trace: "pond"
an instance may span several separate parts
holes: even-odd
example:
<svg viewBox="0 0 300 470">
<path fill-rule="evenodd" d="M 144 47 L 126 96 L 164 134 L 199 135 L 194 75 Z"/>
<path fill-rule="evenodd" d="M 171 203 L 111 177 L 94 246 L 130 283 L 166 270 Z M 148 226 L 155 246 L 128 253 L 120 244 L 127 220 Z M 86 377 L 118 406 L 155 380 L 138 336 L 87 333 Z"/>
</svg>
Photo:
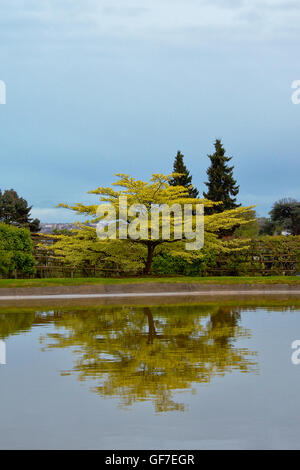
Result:
<svg viewBox="0 0 300 470">
<path fill-rule="evenodd" d="M 297 350 L 292 349 L 292 343 L 300 338 L 300 300 L 240 301 L 236 300 L 212 301 L 189 304 L 113 306 L 86 306 L 0 309 L 0 449 L 271 449 L 300 448 L 300 402 L 299 397 L 300 367 L 297 363 Z"/>
</svg>

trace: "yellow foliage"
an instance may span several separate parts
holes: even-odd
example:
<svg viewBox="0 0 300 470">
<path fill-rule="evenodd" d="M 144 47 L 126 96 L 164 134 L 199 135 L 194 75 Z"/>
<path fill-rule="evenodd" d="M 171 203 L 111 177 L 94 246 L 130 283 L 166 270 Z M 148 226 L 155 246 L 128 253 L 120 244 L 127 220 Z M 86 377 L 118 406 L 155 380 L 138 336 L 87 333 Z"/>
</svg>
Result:
<svg viewBox="0 0 300 470">
<path fill-rule="evenodd" d="M 53 250 L 57 255 L 65 257 L 66 261 L 75 265 L 90 262 L 94 264 L 111 262 L 115 263 L 123 269 L 140 269 L 143 265 L 145 274 L 150 273 L 153 255 L 164 249 L 174 255 L 184 257 L 187 261 L 202 257 L 201 250 L 195 251 L 186 251 L 184 239 L 179 241 L 172 236 L 167 241 L 160 236 L 157 240 L 152 240 L 149 234 L 148 239 L 129 240 L 98 240 L 95 228 L 84 225 L 81 225 L 78 230 L 74 230 L 72 236 L 61 235 L 58 240 L 53 246 Z M 195 199 L 189 197 L 188 189 L 182 186 L 172 186 L 168 183 L 176 174 L 171 175 L 153 174 L 149 182 L 138 180 L 126 174 L 117 174 L 118 180 L 110 187 L 100 187 L 88 193 L 99 196 L 100 203 L 110 204 L 114 207 L 117 219 L 120 213 L 119 200 L 120 196 L 126 196 L 128 207 L 134 204 L 143 204 L 150 213 L 154 205 L 192 204 L 193 210 L 197 204 L 203 204 L 205 208 L 220 204 L 204 199 Z M 250 207 L 241 207 L 223 212 L 205 216 L 204 221 L 204 243 L 206 251 L 210 249 L 217 251 L 230 251 L 234 249 L 240 249 L 246 244 L 237 240 L 228 242 L 219 238 L 219 231 L 246 224 L 252 221 L 249 215 L 253 206 Z M 90 218 L 90 222 L 96 223 L 101 222 L 101 217 L 97 217 L 98 204 L 86 205 L 79 203 L 74 205 L 62 204 L 58 206 L 70 209 L 81 215 L 83 214 Z M 175 219 L 173 215 L 171 233 L 174 236 Z M 164 218 L 160 215 L 160 229 L 165 224 Z M 133 216 L 128 216 L 128 224 L 133 220 Z M 117 186 L 119 190 L 113 188 Z"/>
</svg>

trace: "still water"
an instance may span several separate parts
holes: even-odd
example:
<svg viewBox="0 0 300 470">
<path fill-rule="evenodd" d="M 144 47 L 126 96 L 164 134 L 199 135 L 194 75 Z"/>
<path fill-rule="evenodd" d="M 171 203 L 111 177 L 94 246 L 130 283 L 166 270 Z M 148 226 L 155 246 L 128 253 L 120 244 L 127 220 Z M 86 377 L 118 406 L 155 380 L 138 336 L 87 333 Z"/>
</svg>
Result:
<svg viewBox="0 0 300 470">
<path fill-rule="evenodd" d="M 300 337 L 300 301 L 240 302 L 236 301 L 212 302 L 186 305 L 140 306 L 109 306 L 0 309 L 0 340 L 5 346 L 5 364 L 0 365 L 0 449 L 6 449 L 219 449 L 267 449 L 300 448 L 300 366 L 292 363 L 292 343 Z"/>
</svg>

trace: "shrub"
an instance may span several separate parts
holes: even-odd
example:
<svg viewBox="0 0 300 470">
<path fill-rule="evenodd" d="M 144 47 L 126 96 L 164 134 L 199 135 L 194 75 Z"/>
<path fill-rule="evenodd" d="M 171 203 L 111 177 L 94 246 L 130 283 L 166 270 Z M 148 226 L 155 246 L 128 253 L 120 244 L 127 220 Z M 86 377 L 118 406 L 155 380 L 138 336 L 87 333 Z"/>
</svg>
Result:
<svg viewBox="0 0 300 470">
<path fill-rule="evenodd" d="M 154 258 L 153 262 L 153 266 L 152 270 L 153 274 L 162 275 L 178 275 L 193 276 L 206 275 L 208 271 L 212 269 L 216 265 L 216 261 L 217 257 L 215 252 L 212 250 L 207 251 L 204 247 L 203 252 L 203 258 L 194 260 L 190 262 L 181 257 L 175 257 L 170 254 L 166 252 L 162 252 Z"/>
<path fill-rule="evenodd" d="M 15 277 L 18 273 L 26 275 L 34 274 L 36 270 L 35 267 L 36 263 L 33 254 L 33 245 L 29 230 L 22 228 L 20 228 L 2 223 L 0 223 L 0 275 L 3 277 Z"/>
</svg>

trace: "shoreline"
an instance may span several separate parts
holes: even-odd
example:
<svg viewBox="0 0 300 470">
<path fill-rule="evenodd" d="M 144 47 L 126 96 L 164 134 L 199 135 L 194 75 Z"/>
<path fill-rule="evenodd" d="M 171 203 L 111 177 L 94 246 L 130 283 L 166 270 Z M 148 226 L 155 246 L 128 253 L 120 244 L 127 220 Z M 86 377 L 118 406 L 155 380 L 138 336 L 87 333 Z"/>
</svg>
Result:
<svg viewBox="0 0 300 470">
<path fill-rule="evenodd" d="M 293 297 L 300 298 L 300 285 L 276 284 L 264 284 L 260 283 L 246 284 L 221 284 L 177 283 L 159 283 L 151 284 L 147 283 L 129 284 L 108 284 L 73 286 L 29 287 L 5 288 L 0 288 L 0 307 L 7 305 L 13 305 L 17 306 L 35 302 L 47 303 L 51 302 L 58 303 L 71 303 L 78 302 L 119 304 L 124 302 L 139 303 L 142 301 L 149 303 L 156 303 L 160 301 L 165 304 L 173 299 L 176 303 L 179 301 L 194 302 L 198 300 L 200 302 L 210 299 L 237 299 L 238 296 L 243 298 L 256 297 L 260 298 L 265 296 L 268 297 L 286 298 Z"/>
</svg>

